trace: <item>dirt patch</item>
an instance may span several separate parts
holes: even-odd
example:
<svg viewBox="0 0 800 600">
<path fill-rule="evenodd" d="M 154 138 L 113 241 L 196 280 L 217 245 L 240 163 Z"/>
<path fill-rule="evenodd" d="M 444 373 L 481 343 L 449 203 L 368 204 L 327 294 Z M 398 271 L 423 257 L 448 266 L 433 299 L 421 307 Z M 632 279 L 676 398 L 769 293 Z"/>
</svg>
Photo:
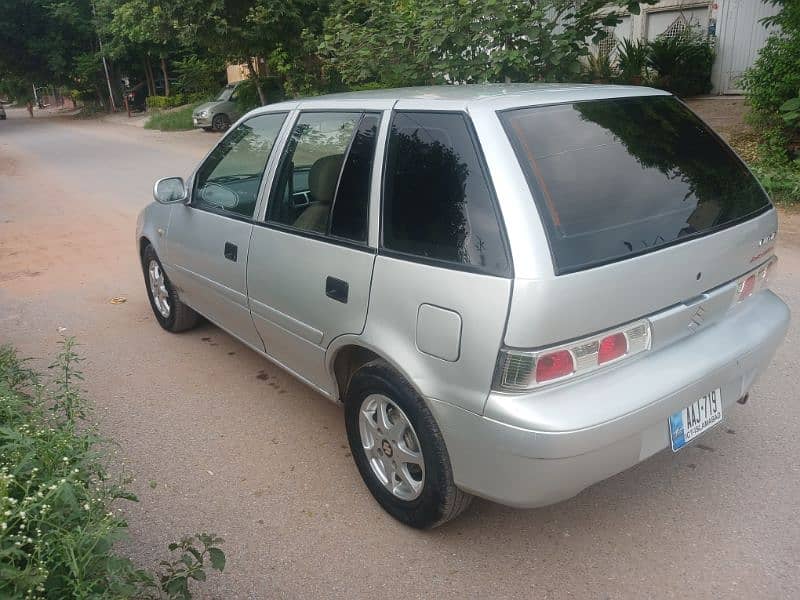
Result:
<svg viewBox="0 0 800 600">
<path fill-rule="evenodd" d="M 0 209 L 0 289 L 14 295 L 36 294 L 57 289 L 68 289 L 83 285 L 97 278 L 106 278 L 122 262 L 129 262 L 134 253 L 115 251 L 119 239 L 130 237 L 130 218 L 112 211 L 104 210 L 96 201 L 59 184 L 55 178 L 40 177 L 28 169 L 26 161 L 20 153 L 13 154 L 6 148 L 0 148 L 0 164 L 12 164 L 16 177 L 2 179 L 2 205 Z M 58 198 L 60 202 L 31 201 L 31 198 Z"/>
<path fill-rule="evenodd" d="M 13 176 L 17 175 L 17 160 L 11 156 L 6 148 L 0 145 L 0 176 Z"/>
<path fill-rule="evenodd" d="M 749 127 L 745 121 L 748 108 L 744 97 L 714 96 L 689 99 L 685 103 L 722 137 L 727 141 L 737 134 L 742 134 L 748 131 Z"/>
</svg>

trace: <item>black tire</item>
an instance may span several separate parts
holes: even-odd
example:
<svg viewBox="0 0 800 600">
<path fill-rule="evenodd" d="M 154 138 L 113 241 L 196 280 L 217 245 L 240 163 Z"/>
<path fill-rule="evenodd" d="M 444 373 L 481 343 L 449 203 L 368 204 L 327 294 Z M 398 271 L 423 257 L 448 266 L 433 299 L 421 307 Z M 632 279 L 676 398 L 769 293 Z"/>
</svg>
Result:
<svg viewBox="0 0 800 600">
<path fill-rule="evenodd" d="M 415 390 L 384 361 L 376 360 L 364 365 L 353 374 L 347 389 L 345 401 L 345 417 L 348 439 L 353 457 L 364 482 L 374 497 L 385 510 L 399 521 L 414 528 L 424 529 L 438 526 L 456 517 L 469 506 L 472 496 L 459 489 L 454 482 L 448 453 L 441 432 L 429 409 Z M 382 484 L 373 471 L 362 443 L 359 425 L 359 413 L 366 399 L 373 394 L 383 394 L 403 410 L 417 435 L 425 468 L 422 490 L 417 498 L 407 501 L 397 497 Z"/>
<path fill-rule="evenodd" d="M 200 318 L 197 312 L 181 301 L 177 292 L 167 277 L 152 245 L 148 244 L 142 254 L 142 264 L 147 296 L 156 319 L 163 329 L 175 333 L 188 330 L 196 326 Z M 170 309 L 169 316 L 165 317 L 158 309 L 151 289 L 149 278 L 149 266 L 154 260 L 163 274 L 164 282 L 168 295 Z"/>
<path fill-rule="evenodd" d="M 230 127 L 231 123 L 229 117 L 225 114 L 220 113 L 216 115 L 212 118 L 212 130 L 219 132 L 224 132 Z"/>
</svg>

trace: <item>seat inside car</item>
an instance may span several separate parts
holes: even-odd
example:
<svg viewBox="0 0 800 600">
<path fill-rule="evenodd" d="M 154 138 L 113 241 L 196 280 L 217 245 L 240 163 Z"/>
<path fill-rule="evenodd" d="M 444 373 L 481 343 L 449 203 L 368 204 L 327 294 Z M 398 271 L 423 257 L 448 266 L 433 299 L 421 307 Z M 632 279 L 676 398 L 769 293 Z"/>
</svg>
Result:
<svg viewBox="0 0 800 600">
<path fill-rule="evenodd" d="M 331 206 L 336 190 L 336 186 L 343 159 L 343 154 L 336 154 L 323 157 L 315 161 L 311 167 L 308 180 L 311 203 L 298 217 L 293 224 L 295 228 L 322 233 L 326 233 Z"/>
</svg>

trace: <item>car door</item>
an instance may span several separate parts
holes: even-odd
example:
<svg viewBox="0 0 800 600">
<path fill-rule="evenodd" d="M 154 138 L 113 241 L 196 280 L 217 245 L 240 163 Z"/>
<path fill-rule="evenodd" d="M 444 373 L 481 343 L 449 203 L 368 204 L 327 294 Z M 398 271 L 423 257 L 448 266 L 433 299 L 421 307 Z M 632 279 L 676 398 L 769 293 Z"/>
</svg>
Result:
<svg viewBox="0 0 800 600">
<path fill-rule="evenodd" d="M 287 113 L 263 114 L 249 118 L 227 134 L 209 154 L 193 176 L 190 204 L 175 206 L 171 214 L 166 241 L 166 258 L 172 269 L 171 278 L 185 302 L 210 320 L 256 348 L 262 349 L 263 345 L 253 324 L 247 303 L 246 276 L 247 253 L 262 180 L 266 165 Z"/>
<path fill-rule="evenodd" d="M 368 210 L 374 157 L 380 114 L 359 111 L 341 112 L 307 111 L 299 114 L 284 149 L 272 184 L 264 220 L 253 229 L 248 257 L 247 282 L 251 310 L 256 327 L 265 344 L 268 355 L 307 382 L 325 391 L 329 381 L 325 369 L 325 349 L 338 335 L 362 332 L 366 317 L 375 250 L 368 245 Z"/>
</svg>

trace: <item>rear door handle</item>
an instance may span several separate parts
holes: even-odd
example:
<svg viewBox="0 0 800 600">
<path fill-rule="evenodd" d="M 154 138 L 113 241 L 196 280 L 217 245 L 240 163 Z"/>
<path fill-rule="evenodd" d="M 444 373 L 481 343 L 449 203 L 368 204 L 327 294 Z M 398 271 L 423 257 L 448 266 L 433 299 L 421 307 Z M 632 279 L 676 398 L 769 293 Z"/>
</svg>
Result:
<svg viewBox="0 0 800 600">
<path fill-rule="evenodd" d="M 225 242 L 224 250 L 224 254 L 225 258 L 235 262 L 237 261 L 238 249 L 237 245 L 233 244 L 229 242 Z"/>
<path fill-rule="evenodd" d="M 348 301 L 349 286 L 347 282 L 330 276 L 328 276 L 326 280 L 326 295 L 330 298 L 342 303 L 347 303 Z"/>
</svg>

